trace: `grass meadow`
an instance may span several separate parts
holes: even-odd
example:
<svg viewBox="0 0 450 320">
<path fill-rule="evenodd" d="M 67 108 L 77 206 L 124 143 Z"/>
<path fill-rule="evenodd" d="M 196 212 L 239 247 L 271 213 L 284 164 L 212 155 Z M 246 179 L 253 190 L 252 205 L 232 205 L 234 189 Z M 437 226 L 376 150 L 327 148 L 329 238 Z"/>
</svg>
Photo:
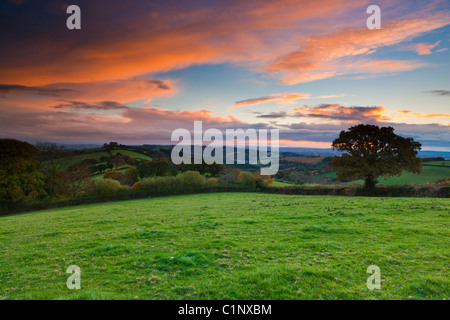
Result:
<svg viewBox="0 0 450 320">
<path fill-rule="evenodd" d="M 382 184 L 387 185 L 416 184 L 421 184 L 433 182 L 443 178 L 450 177 L 450 161 L 435 161 L 431 162 L 425 162 L 423 165 L 421 174 L 416 174 L 407 172 L 403 172 L 401 176 L 389 177 L 379 177 L 379 183 Z M 318 175 L 318 177 L 336 177 L 336 172 L 331 172 L 327 173 Z M 348 184 L 352 184 L 355 183 L 359 184 L 363 184 L 365 182 L 363 180 L 349 181 Z"/>
<path fill-rule="evenodd" d="M 449 245 L 450 199 L 418 198 L 382 198 L 315 196 L 298 196 L 254 193 L 213 193 L 132 200 L 53 209 L 0 217 L 0 299 L 440 299 L 449 298 L 450 288 L 449 273 Z M 81 268 L 81 290 L 68 290 L 66 268 L 74 264 Z M 365 283 L 370 275 L 366 271 L 369 265 L 378 265 L 381 271 L 381 289 L 370 291 Z"/>
</svg>

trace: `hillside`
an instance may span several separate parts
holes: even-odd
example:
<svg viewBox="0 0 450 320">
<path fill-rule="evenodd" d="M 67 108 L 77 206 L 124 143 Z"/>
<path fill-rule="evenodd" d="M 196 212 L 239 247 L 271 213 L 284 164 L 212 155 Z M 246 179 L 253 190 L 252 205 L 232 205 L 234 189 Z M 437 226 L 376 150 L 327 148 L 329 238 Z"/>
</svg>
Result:
<svg viewBox="0 0 450 320">
<path fill-rule="evenodd" d="M 66 169 L 71 166 L 75 164 L 79 164 L 85 160 L 92 159 L 97 160 L 99 163 L 102 157 L 108 157 L 110 154 L 106 151 L 94 151 L 98 150 L 93 148 L 94 152 L 88 149 L 88 153 L 68 157 L 61 160 L 61 169 Z M 110 152 L 114 155 L 119 154 L 117 153 L 138 159 L 147 160 L 152 160 L 152 158 L 145 154 L 125 149 L 117 149 Z"/>
</svg>

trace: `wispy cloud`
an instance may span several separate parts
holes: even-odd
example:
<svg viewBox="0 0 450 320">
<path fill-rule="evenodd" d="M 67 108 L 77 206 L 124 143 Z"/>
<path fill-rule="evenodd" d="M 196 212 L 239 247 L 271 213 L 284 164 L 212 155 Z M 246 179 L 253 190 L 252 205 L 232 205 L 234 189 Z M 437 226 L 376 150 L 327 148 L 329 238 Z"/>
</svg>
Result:
<svg viewBox="0 0 450 320">
<path fill-rule="evenodd" d="M 362 122 L 385 121 L 390 119 L 384 114 L 387 110 L 381 106 L 362 107 L 358 106 L 348 107 L 335 104 L 323 104 L 318 106 L 308 106 L 292 109 L 291 112 L 293 116 L 298 117 L 320 118 L 324 119 L 354 122 Z"/>
<path fill-rule="evenodd" d="M 110 80 L 91 82 L 69 83 L 71 82 L 50 84 L 42 86 L 32 86 L 16 85 L 0 84 L 0 94 L 13 98 L 27 97 L 34 95 L 53 97 L 67 100 L 98 101 L 107 101 L 112 100 L 122 102 L 128 102 L 143 99 L 150 99 L 156 96 L 169 96 L 175 94 L 175 89 L 173 85 L 170 81 L 164 81 L 156 79 L 150 79 L 138 77 L 128 79 Z"/>
<path fill-rule="evenodd" d="M 428 91 L 426 92 L 431 93 L 438 96 L 450 96 L 450 90 L 430 90 L 432 91 Z"/>
<path fill-rule="evenodd" d="M 450 24 L 449 14 L 439 14 L 428 18 L 396 20 L 389 22 L 380 30 L 369 30 L 362 28 L 346 28 L 329 34 L 310 37 L 296 50 L 280 56 L 271 64 L 267 67 L 267 71 L 281 74 L 283 83 L 294 84 L 328 78 L 338 75 L 364 73 L 382 73 L 412 70 L 427 65 L 422 62 L 407 60 L 394 60 L 390 59 L 380 60 L 372 60 L 368 57 L 381 47 L 392 46 L 419 36 L 425 33 Z"/>
<path fill-rule="evenodd" d="M 433 44 L 427 43 L 417 43 L 410 46 L 411 49 L 415 51 L 420 55 L 428 55 L 432 54 L 432 49 L 433 49 L 440 44 L 441 41 L 437 41 L 437 42 Z"/>
<path fill-rule="evenodd" d="M 421 118 L 428 119 L 444 117 L 450 117 L 450 113 L 427 113 L 429 114 L 420 113 L 409 110 L 400 110 L 396 112 L 409 116 L 412 116 Z"/>
<path fill-rule="evenodd" d="M 52 108 L 59 109 L 63 109 L 86 110 L 102 110 L 106 111 L 111 110 L 121 110 L 128 109 L 129 107 L 123 104 L 113 101 L 104 101 L 96 103 L 89 103 L 77 101 L 66 101 L 66 102 L 55 106 Z"/>
<path fill-rule="evenodd" d="M 287 105 L 292 103 L 293 101 L 301 99 L 309 99 L 310 95 L 306 93 L 281 93 L 277 94 L 273 94 L 269 96 L 262 97 L 249 99 L 238 101 L 233 105 L 228 108 L 233 109 L 251 105 L 255 105 L 263 103 L 272 102 L 276 102 L 281 105 Z"/>
</svg>

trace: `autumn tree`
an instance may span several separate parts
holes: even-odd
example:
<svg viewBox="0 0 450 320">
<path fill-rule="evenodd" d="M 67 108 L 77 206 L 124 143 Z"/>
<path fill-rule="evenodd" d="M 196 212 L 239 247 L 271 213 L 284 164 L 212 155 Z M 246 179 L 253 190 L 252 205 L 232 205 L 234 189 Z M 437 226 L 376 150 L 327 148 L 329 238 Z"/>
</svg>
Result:
<svg viewBox="0 0 450 320">
<path fill-rule="evenodd" d="M 103 179 L 110 179 L 119 181 L 123 179 L 124 178 L 124 174 L 122 172 L 115 170 L 110 170 L 112 171 L 108 171 L 103 175 Z"/>
<path fill-rule="evenodd" d="M 140 174 L 136 167 L 135 166 L 131 166 L 133 167 L 128 168 L 123 177 L 121 181 L 122 184 L 131 186 L 138 181 L 139 181 L 140 175 Z"/>
<path fill-rule="evenodd" d="M 120 167 L 125 165 L 126 164 L 127 156 L 125 156 L 119 153 L 118 153 L 112 157 L 111 160 L 114 164 L 116 170 Z"/>
<path fill-rule="evenodd" d="M 23 200 L 25 197 L 32 198 L 45 194 L 44 188 L 44 177 L 39 167 L 39 162 L 37 158 L 39 151 L 36 147 L 28 143 L 13 139 L 0 139 L 0 203 L 14 203 Z"/>
<path fill-rule="evenodd" d="M 38 160 L 39 160 L 41 169 L 45 177 L 45 188 L 49 196 L 54 196 L 57 190 L 61 184 L 60 178 L 62 175 L 62 167 L 64 160 L 66 160 L 69 155 L 70 157 L 70 152 L 65 149 L 63 145 L 59 145 L 55 143 L 39 141 L 35 144 L 39 151 Z"/>
<path fill-rule="evenodd" d="M 239 182 L 240 182 L 244 185 L 251 187 L 255 187 L 256 184 L 253 173 L 245 171 L 241 171 L 238 176 Z"/>
<path fill-rule="evenodd" d="M 361 124 L 350 128 L 346 131 L 341 131 L 339 137 L 332 142 L 332 149 L 344 152 L 339 156 L 335 156 L 329 164 L 330 168 L 337 171 L 337 179 L 364 179 L 365 187 L 369 189 L 374 188 L 380 176 L 400 176 L 403 171 L 412 172 L 417 174 L 421 172 L 421 159 L 417 157 L 418 152 L 421 148 L 421 144 L 415 141 L 411 138 L 405 138 L 395 134 L 393 127 L 379 127 L 375 125 L 365 125 Z"/>
</svg>

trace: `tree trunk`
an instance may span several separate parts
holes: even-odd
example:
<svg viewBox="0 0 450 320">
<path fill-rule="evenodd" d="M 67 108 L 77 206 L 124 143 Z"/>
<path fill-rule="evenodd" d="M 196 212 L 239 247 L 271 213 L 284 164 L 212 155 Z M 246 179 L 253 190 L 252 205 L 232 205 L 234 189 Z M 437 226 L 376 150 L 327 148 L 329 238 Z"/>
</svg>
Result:
<svg viewBox="0 0 450 320">
<path fill-rule="evenodd" d="M 376 177 L 370 176 L 366 176 L 365 179 L 365 183 L 364 187 L 369 190 L 373 190 L 378 181 Z"/>
</svg>

